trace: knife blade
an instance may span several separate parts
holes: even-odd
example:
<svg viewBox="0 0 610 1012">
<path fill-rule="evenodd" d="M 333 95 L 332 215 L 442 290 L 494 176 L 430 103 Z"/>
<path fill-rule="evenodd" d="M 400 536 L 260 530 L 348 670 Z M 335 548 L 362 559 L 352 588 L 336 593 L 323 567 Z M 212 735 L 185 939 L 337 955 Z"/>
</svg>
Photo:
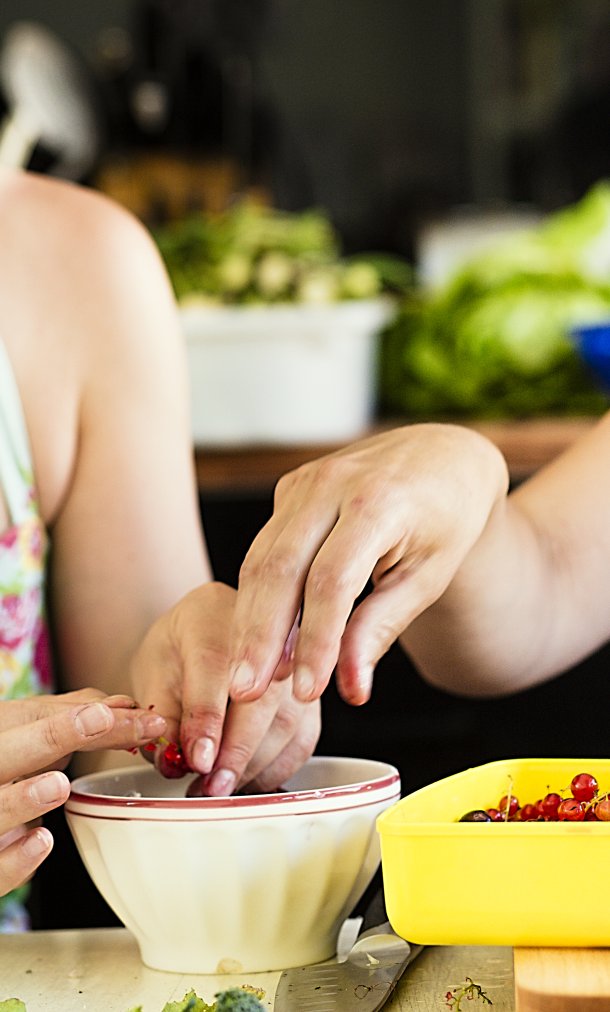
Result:
<svg viewBox="0 0 610 1012">
<path fill-rule="evenodd" d="M 366 930 L 360 934 L 343 962 L 333 961 L 288 969 L 282 972 L 275 995 L 274 1012 L 353 1012 L 355 1007 L 361 1012 L 378 1012 L 388 1000 L 405 970 L 422 950 L 422 946 L 411 945 L 394 933 L 387 920 Z"/>
</svg>

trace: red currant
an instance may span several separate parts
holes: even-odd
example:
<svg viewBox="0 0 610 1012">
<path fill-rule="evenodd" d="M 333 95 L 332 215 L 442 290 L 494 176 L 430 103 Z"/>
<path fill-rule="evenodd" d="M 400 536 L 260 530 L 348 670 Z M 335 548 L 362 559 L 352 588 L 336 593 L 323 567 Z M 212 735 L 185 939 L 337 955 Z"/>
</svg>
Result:
<svg viewBox="0 0 610 1012">
<path fill-rule="evenodd" d="M 492 821 L 505 821 L 505 813 L 501 812 L 496 808 L 487 808 L 487 813 L 490 817 Z"/>
<path fill-rule="evenodd" d="M 498 808 L 500 812 L 507 814 L 509 819 L 515 815 L 520 806 L 517 797 L 513 795 L 505 795 L 500 800 L 498 804 Z"/>
<path fill-rule="evenodd" d="M 533 804 L 526 804 L 521 808 L 519 817 L 521 821 L 534 821 L 538 819 L 539 815 L 537 805 Z"/>
<path fill-rule="evenodd" d="M 585 817 L 585 809 L 582 803 L 575 798 L 566 798 L 559 804 L 557 811 L 557 816 L 560 821 L 583 821 Z"/>
<path fill-rule="evenodd" d="M 553 821 L 557 819 L 557 810 L 562 801 L 561 797 L 558 793 L 550 792 L 541 800 L 540 805 L 541 812 L 544 818 Z"/>
<path fill-rule="evenodd" d="M 570 787 L 572 792 L 573 797 L 580 801 L 591 801 L 597 793 L 598 789 L 598 783 L 595 777 L 590 774 L 582 773 L 577 775 L 572 779 Z"/>
<path fill-rule="evenodd" d="M 610 821 L 610 795 L 605 795 L 598 800 L 594 807 L 594 811 L 597 818 L 601 821 Z"/>
<path fill-rule="evenodd" d="M 547 789 L 548 793 L 534 802 L 528 802 L 521 807 L 517 796 L 512 793 L 513 783 L 509 776 L 509 791 L 499 799 L 496 807 L 473 810 L 464 814 L 460 821 L 496 821 L 500 822 L 513 821 L 523 822 L 534 821 L 603 821 L 610 822 L 610 791 L 600 796 L 598 780 L 591 773 L 579 773 L 572 778 L 570 785 L 571 795 L 565 788 L 559 793 Z"/>
<path fill-rule="evenodd" d="M 161 754 L 159 760 L 159 771 L 167 778 L 181 778 L 191 769 L 184 756 L 179 746 L 175 742 L 170 742 Z"/>
</svg>

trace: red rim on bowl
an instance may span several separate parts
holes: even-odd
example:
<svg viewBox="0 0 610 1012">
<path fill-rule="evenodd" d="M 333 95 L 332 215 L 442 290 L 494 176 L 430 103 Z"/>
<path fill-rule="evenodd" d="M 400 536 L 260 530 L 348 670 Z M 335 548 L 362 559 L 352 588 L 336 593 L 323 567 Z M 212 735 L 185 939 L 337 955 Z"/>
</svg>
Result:
<svg viewBox="0 0 610 1012">
<path fill-rule="evenodd" d="M 259 794 L 222 797 L 138 797 L 94 792 L 96 775 L 80 778 L 75 782 L 65 806 L 67 811 L 78 812 L 84 805 L 90 812 L 93 808 L 100 814 L 104 813 L 110 816 L 120 810 L 210 812 L 222 810 L 240 811 L 267 808 L 280 809 L 288 805 L 308 806 L 329 800 L 353 799 L 362 798 L 369 794 L 379 792 L 392 800 L 398 800 L 400 793 L 400 776 L 398 770 L 386 763 L 378 764 L 387 771 L 376 778 L 335 786 L 291 790 L 270 794 Z M 80 791 L 78 786 L 84 782 L 90 783 L 92 790 Z M 103 775 L 112 779 L 112 770 Z M 129 770 L 137 777 L 138 770 Z"/>
</svg>

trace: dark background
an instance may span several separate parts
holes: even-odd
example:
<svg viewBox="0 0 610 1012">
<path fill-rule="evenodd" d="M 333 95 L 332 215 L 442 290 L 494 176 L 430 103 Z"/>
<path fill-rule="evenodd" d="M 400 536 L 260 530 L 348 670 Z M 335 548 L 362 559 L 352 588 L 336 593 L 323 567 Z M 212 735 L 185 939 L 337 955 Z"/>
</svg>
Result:
<svg viewBox="0 0 610 1012">
<path fill-rule="evenodd" d="M 610 10 L 604 0 L 437 0 L 247 0 L 115 0 L 86 4 L 71 0 L 1 0 L 0 39 L 19 20 L 35 20 L 49 27 L 74 49 L 98 109 L 104 139 L 89 172 L 91 180 L 110 163 L 135 151 L 169 151 L 195 157 L 229 156 L 239 168 L 239 185 L 264 185 L 277 205 L 292 210 L 319 204 L 331 214 L 348 251 L 378 248 L 410 254 L 420 226 L 455 206 L 552 208 L 575 198 L 609 170 Z M 165 104 L 162 113 L 144 115 L 143 87 L 153 83 Z M 40 149 L 37 164 L 47 169 L 54 152 Z"/>
<path fill-rule="evenodd" d="M 318 204 L 330 214 L 348 251 L 382 248 L 413 257 L 420 227 L 456 206 L 552 208 L 579 197 L 591 183 L 610 172 L 610 7 L 600 0 L 426 0 L 150 0 L 107 0 L 103 3 L 50 0 L 1 0 L 0 37 L 18 19 L 34 19 L 49 26 L 74 48 L 99 112 L 103 142 L 82 182 L 95 186 L 99 171 L 137 152 L 169 152 L 190 158 L 230 157 L 237 166 L 241 186 L 264 186 L 278 206 L 295 210 Z M 608 648 L 551 683 L 507 699 L 480 701 L 455 699 L 426 686 L 397 647 L 379 664 L 372 702 L 357 710 L 344 705 L 331 685 L 323 699 L 324 721 L 319 752 L 361 755 L 391 761 L 399 767 L 405 792 L 469 766 L 509 756 L 607 756 Z M 31 906 L 35 926 L 52 928 L 118 923 L 94 889 L 80 863 L 60 812 L 48 818 L 58 844 L 36 877 Z M 257 498 L 228 495 L 201 499 L 202 513 L 216 575 L 234 586 L 242 556 L 271 510 L 271 491 Z M 137 101 L 143 82 L 158 84 L 166 101 L 165 113 L 155 122 L 142 120 Z M 56 153 L 42 145 L 33 154 L 33 168 L 52 172 Z"/>
</svg>

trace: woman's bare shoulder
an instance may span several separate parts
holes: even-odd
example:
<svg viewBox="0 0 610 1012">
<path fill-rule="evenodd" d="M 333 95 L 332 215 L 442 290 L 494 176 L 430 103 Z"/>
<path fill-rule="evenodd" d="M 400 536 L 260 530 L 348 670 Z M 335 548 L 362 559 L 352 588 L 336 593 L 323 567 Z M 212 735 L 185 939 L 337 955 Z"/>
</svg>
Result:
<svg viewBox="0 0 610 1012">
<path fill-rule="evenodd" d="M 158 252 L 148 232 L 131 214 L 96 192 L 72 184 L 32 174 L 1 171 L 0 176 L 0 218 L 3 236 L 0 245 L 0 337 L 7 347 L 20 390 L 29 427 L 45 518 L 53 518 L 69 481 L 77 451 L 77 433 L 81 431 L 85 410 L 95 423 L 111 403 L 116 411 L 128 401 L 125 391 L 156 382 L 158 373 L 168 382 L 180 367 L 173 364 L 181 352 L 181 339 L 171 291 Z"/>
<path fill-rule="evenodd" d="M 105 344 L 116 330 L 116 316 L 126 315 L 130 307 L 141 316 L 143 304 L 148 310 L 171 312 L 171 293 L 158 251 L 148 231 L 133 215 L 100 193 L 75 184 L 29 173 L 2 171 L 0 175 L 0 219 L 2 223 L 2 242 L 0 246 L 0 330 L 7 335 L 18 334 L 25 340 L 30 332 L 38 342 L 40 333 L 48 335 L 53 331 L 56 340 L 69 349 L 70 335 L 83 348 L 83 334 L 94 340 L 97 332 Z"/>
<path fill-rule="evenodd" d="M 80 264 L 85 253 L 85 267 L 90 259 L 104 254 L 106 245 L 114 241 L 146 244 L 149 239 L 144 227 L 127 211 L 99 192 L 73 183 L 28 172 L 0 170 L 0 216 L 3 222 L 3 232 L 9 239 L 8 251 L 18 249 L 31 254 L 47 255 L 53 251 L 60 253 L 64 247 L 78 250 Z"/>
</svg>

